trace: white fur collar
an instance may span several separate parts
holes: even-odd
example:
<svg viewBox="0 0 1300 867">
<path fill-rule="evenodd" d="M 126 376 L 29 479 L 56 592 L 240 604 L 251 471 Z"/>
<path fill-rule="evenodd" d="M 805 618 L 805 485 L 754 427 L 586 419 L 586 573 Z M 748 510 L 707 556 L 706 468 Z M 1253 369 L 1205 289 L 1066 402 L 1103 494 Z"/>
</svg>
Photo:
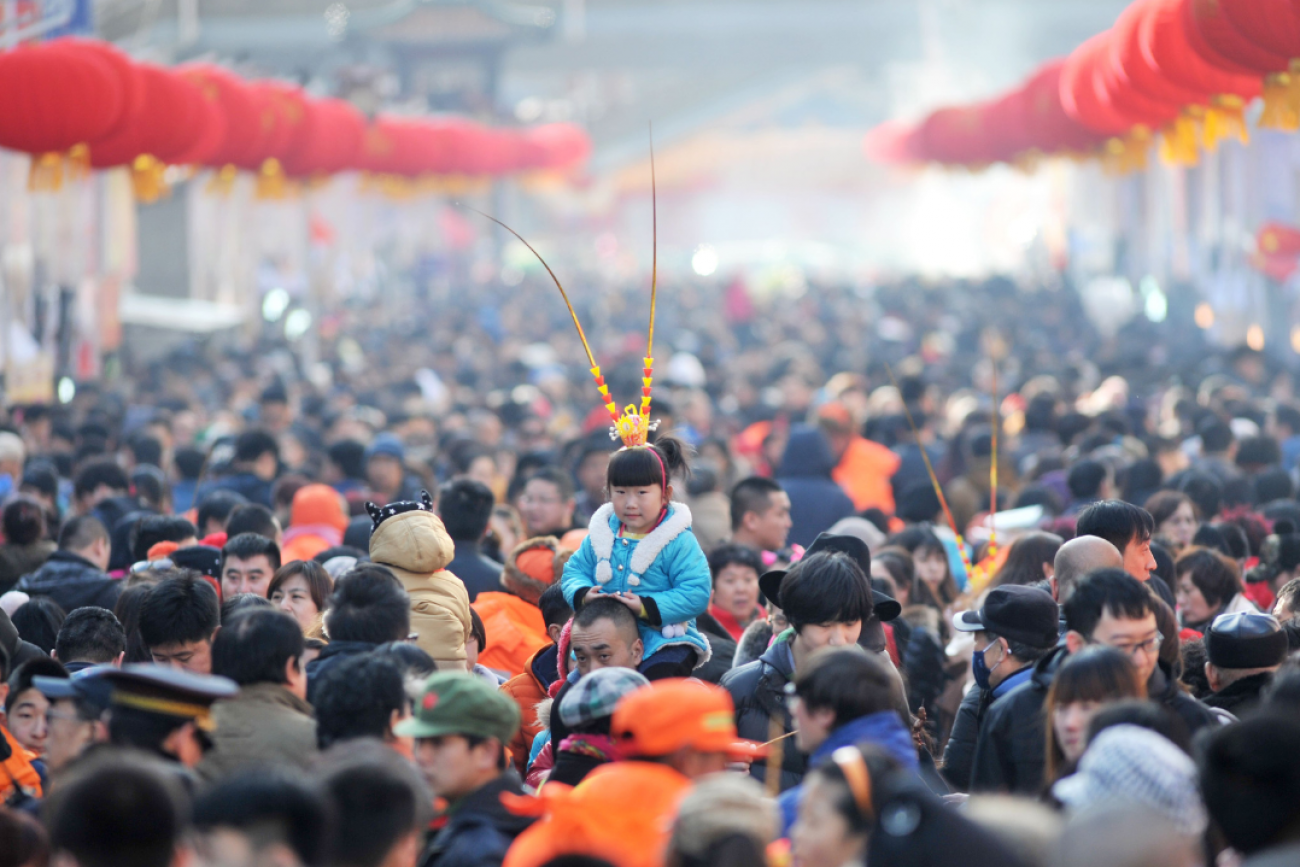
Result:
<svg viewBox="0 0 1300 867">
<path fill-rule="evenodd" d="M 672 502 L 671 514 L 645 537 L 639 541 L 631 559 L 628 585 L 639 586 L 640 578 L 669 543 L 692 526 L 692 516 L 688 506 L 679 502 Z M 598 560 L 595 578 L 599 584 L 608 583 L 612 578 L 612 571 L 609 564 L 615 540 L 615 532 L 611 524 L 613 513 L 612 505 L 604 504 L 593 516 L 589 525 L 589 537 Z"/>
</svg>

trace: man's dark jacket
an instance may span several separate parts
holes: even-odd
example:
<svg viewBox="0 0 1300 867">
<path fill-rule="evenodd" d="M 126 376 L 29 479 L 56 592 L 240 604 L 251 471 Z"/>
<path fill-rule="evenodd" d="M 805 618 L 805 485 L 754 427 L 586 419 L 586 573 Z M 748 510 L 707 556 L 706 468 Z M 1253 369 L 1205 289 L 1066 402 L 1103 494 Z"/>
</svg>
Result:
<svg viewBox="0 0 1300 867">
<path fill-rule="evenodd" d="M 959 792 L 966 792 L 970 790 L 975 750 L 982 725 L 988 709 L 996 699 L 993 690 L 971 688 L 965 695 L 957 711 L 953 726 L 943 754 L 943 767 L 941 773 L 944 779 Z M 1008 680 L 1026 670 L 1022 668 L 1008 676 Z M 1009 695 L 1015 686 L 1009 686 L 1005 693 Z"/>
<path fill-rule="evenodd" d="M 781 735 L 794 731 L 794 723 L 787 707 L 784 688 L 794 677 L 792 652 L 787 641 L 777 641 L 756 661 L 732 670 L 723 677 L 720 685 L 729 691 L 735 704 L 737 729 L 740 737 L 762 743 L 768 742 L 774 735 L 770 733 L 770 720 L 774 717 L 781 722 Z M 797 749 L 791 737 L 783 741 L 780 790 L 784 791 L 796 785 L 802 780 L 807 768 L 806 757 Z M 750 774 L 761 782 L 766 780 L 766 761 L 756 761 L 751 765 Z"/>
<path fill-rule="evenodd" d="M 1045 729 L 1044 706 L 1047 692 L 1058 668 L 1069 652 L 1063 647 L 1059 647 L 1036 664 L 1030 680 L 993 702 L 987 709 L 983 723 L 980 727 L 974 753 L 970 787 L 971 793 L 997 791 L 1036 796 L 1044 785 L 1045 747 Z"/>
<path fill-rule="evenodd" d="M 1273 673 L 1266 672 L 1239 679 L 1204 699 L 1204 704 L 1210 707 L 1228 711 L 1239 718 L 1254 709 L 1260 702 L 1260 694 L 1273 681 Z"/>
<path fill-rule="evenodd" d="M 952 729 L 944 750 L 942 775 L 947 782 L 958 790 L 964 792 L 970 789 L 975 750 L 982 722 L 993 700 L 992 691 L 976 687 L 967 691 L 957 711 Z"/>
<path fill-rule="evenodd" d="M 713 652 L 709 662 L 694 671 L 692 676 L 710 683 L 718 683 L 732 668 L 737 642 L 718 620 L 707 612 L 695 618 L 698 630 L 707 637 Z"/>
<path fill-rule="evenodd" d="M 32 596 L 45 596 L 51 598 L 67 613 L 82 607 L 93 606 L 113 610 L 121 590 L 121 582 L 111 579 L 88 560 L 67 550 L 56 550 L 40 568 L 20 579 L 15 588 Z"/>
<path fill-rule="evenodd" d="M 1178 716 L 1186 726 L 1189 733 L 1194 735 L 1203 728 L 1220 726 L 1224 721 L 1211 708 L 1184 691 L 1166 664 L 1162 660 L 1147 683 L 1148 697 Z"/>
<path fill-rule="evenodd" d="M 476 542 L 461 540 L 454 540 L 454 557 L 446 568 L 464 583 L 471 603 L 481 592 L 498 592 L 502 590 L 500 580 L 503 568 L 501 564 L 484 556 Z"/>
<path fill-rule="evenodd" d="M 1036 665 L 1031 680 L 994 702 L 989 708 L 976 748 L 971 783 L 971 792 L 999 791 L 1036 796 L 1044 786 L 1046 720 L 1044 706 L 1047 691 L 1057 670 L 1068 653 L 1065 647 L 1059 647 Z M 1221 722 L 1211 709 L 1181 690 L 1161 661 L 1147 683 L 1148 697 L 1177 715 L 1192 734 L 1207 726 L 1217 725 Z"/>
<path fill-rule="evenodd" d="M 495 780 L 459 801 L 452 810 L 448 822 L 429 842 L 420 860 L 420 867 L 500 867 L 513 840 L 534 821 L 534 817 L 516 816 L 505 809 L 500 800 L 502 792 L 523 795 L 520 780 L 513 770 L 509 770 Z"/>
<path fill-rule="evenodd" d="M 379 644 L 369 642 L 338 640 L 333 640 L 322 650 L 318 657 L 307 664 L 306 672 L 308 679 L 308 702 L 314 704 L 317 689 L 326 672 L 345 658 L 374 650 Z"/>
</svg>

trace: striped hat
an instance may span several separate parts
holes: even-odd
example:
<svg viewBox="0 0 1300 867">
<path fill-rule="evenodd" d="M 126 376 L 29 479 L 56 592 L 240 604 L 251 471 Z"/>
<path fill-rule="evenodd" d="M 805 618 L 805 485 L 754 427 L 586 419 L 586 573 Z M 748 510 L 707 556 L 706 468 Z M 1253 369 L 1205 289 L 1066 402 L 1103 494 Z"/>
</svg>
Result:
<svg viewBox="0 0 1300 867">
<path fill-rule="evenodd" d="M 1202 835 L 1207 825 L 1206 811 L 1199 792 L 1196 766 L 1191 758 L 1166 738 L 1149 729 L 1125 724 L 1108 728 L 1096 735 L 1081 758 L 1078 772 L 1057 782 L 1051 790 L 1057 799 L 1075 811 L 1099 804 L 1126 800 L 1144 805 L 1167 817 L 1180 831 L 1193 836 Z"/>
<path fill-rule="evenodd" d="M 623 668 L 601 668 L 582 677 L 565 696 L 559 705 L 559 716 L 564 725 L 571 728 L 600 719 L 612 716 L 616 706 L 623 697 L 641 687 L 649 685 L 649 681 L 635 670 Z"/>
</svg>

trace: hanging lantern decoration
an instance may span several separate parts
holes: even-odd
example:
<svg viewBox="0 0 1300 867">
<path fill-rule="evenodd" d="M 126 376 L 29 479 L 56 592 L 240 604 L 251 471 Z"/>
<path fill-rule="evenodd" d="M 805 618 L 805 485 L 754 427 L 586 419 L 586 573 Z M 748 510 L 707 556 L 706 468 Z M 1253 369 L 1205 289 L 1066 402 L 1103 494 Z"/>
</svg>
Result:
<svg viewBox="0 0 1300 867">
<path fill-rule="evenodd" d="M 1105 76 L 1109 86 L 1124 101 L 1160 105 L 1169 115 L 1160 126 L 1161 156 L 1168 163 L 1178 165 L 1193 165 L 1198 163 L 1201 137 L 1200 127 L 1210 95 L 1181 85 L 1161 75 L 1144 61 L 1139 39 L 1140 29 L 1154 6 L 1146 0 L 1138 0 L 1123 11 L 1112 29 Z"/>
<path fill-rule="evenodd" d="M 228 191 L 240 166 L 256 165 L 257 150 L 261 145 L 265 134 L 262 104 L 248 85 L 226 70 L 210 64 L 188 64 L 178 68 L 179 74 L 203 90 L 207 98 L 214 103 L 225 121 L 219 144 L 203 157 L 201 164 L 218 170 L 216 188 Z"/>
<path fill-rule="evenodd" d="M 130 168 L 138 199 L 147 202 L 166 194 L 168 166 L 199 166 L 214 169 L 212 188 L 227 192 L 241 171 L 255 175 L 259 197 L 282 197 L 293 181 L 359 169 L 383 180 L 390 190 L 407 193 L 419 179 L 425 189 L 447 191 L 430 178 L 482 180 L 530 170 L 569 168 L 590 153 L 590 138 L 573 124 L 555 124 L 526 130 L 490 128 L 462 119 L 379 117 L 371 124 L 354 106 L 337 99 L 313 100 L 295 85 L 272 81 L 247 82 L 217 65 L 194 63 L 171 69 L 134 61 L 107 43 L 89 39 L 65 38 L 0 54 L 0 146 L 33 154 L 32 186 L 56 189 L 70 168 Z"/>
<path fill-rule="evenodd" d="M 878 125 L 867 133 L 863 141 L 863 152 L 869 161 L 888 164 L 905 164 L 924 161 L 915 140 L 915 132 L 912 125 L 901 121 L 891 120 Z"/>
<path fill-rule="evenodd" d="M 1265 222 L 1256 233 L 1256 250 L 1251 259 L 1252 265 L 1258 270 L 1279 282 L 1285 282 L 1294 274 L 1300 261 L 1300 228 L 1278 222 Z"/>
<path fill-rule="evenodd" d="M 285 156 L 299 148 L 306 133 L 307 98 L 300 88 L 279 82 L 269 81 L 254 83 L 251 88 L 255 99 L 260 103 L 261 136 L 251 158 L 254 164 L 240 166 L 257 174 L 257 193 L 260 198 L 283 198 L 290 188 L 281 162 Z"/>
<path fill-rule="evenodd" d="M 1062 105 L 1070 116 L 1093 131 L 1106 136 L 1102 153 L 1103 163 L 1109 171 L 1121 174 L 1145 169 L 1153 130 L 1141 113 L 1125 114 L 1113 101 L 1102 78 L 1103 66 L 1109 55 L 1110 31 L 1105 31 L 1084 42 L 1067 58 L 1060 81 Z"/>
<path fill-rule="evenodd" d="M 1295 131 L 1300 128 L 1300 4 L 1292 0 L 1220 0 L 1220 11 L 1228 23 L 1248 41 L 1272 54 L 1288 59 L 1286 69 L 1268 72 L 1264 79 L 1264 109 L 1259 120 L 1260 127 Z"/>
<path fill-rule="evenodd" d="M 1031 76 L 1024 89 L 1023 109 L 1027 126 L 1032 130 L 1033 150 L 1048 154 L 1065 153 L 1078 155 L 1090 152 L 1102 141 L 1102 135 L 1080 123 L 1066 111 L 1062 98 L 1061 80 L 1066 61 L 1062 58 L 1046 64 Z"/>
<path fill-rule="evenodd" d="M 127 94 L 117 68 L 99 53 L 74 49 L 56 42 L 22 47 L 0 55 L 0 147 L 32 154 L 31 188 L 35 189 L 56 189 L 62 185 L 66 154 L 113 131 L 127 109 Z"/>
<path fill-rule="evenodd" d="M 523 169 L 566 169 L 587 159 L 591 152 L 591 142 L 586 132 L 576 125 L 568 123 L 551 123 L 523 131 L 522 136 L 529 149 L 529 155 Z"/>
<path fill-rule="evenodd" d="M 365 116 L 347 101 L 336 99 L 306 100 L 303 104 L 304 115 L 302 132 L 280 158 L 281 165 L 288 176 L 295 178 L 304 178 L 324 176 L 348 170 L 356 165 L 366 134 L 367 124 Z"/>
<path fill-rule="evenodd" d="M 1236 67 L 1195 36 L 1187 11 L 1190 0 L 1145 0 L 1146 4 L 1137 34 L 1141 63 L 1174 85 L 1207 95 L 1204 104 L 1193 104 L 1192 114 L 1201 125 L 1202 146 L 1213 151 L 1222 138 L 1233 137 L 1244 142 L 1249 139 L 1244 117 L 1244 106 L 1261 92 L 1261 78 Z"/>
</svg>

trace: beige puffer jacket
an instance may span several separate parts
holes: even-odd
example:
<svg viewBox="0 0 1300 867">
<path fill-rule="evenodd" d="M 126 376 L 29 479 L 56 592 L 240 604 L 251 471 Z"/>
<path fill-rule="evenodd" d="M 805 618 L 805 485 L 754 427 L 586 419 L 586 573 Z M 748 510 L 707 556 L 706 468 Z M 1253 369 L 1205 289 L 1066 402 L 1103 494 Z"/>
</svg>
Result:
<svg viewBox="0 0 1300 867">
<path fill-rule="evenodd" d="M 411 628 L 418 636 L 417 645 L 431 655 L 440 669 L 463 668 L 466 660 L 465 645 L 471 634 L 471 620 L 468 594 L 462 581 L 445 568 L 454 557 L 454 545 L 440 519 L 430 511 L 412 509 L 384 519 L 373 531 L 370 542 L 370 555 L 373 562 L 386 566 L 394 572 L 411 597 Z"/>
</svg>

